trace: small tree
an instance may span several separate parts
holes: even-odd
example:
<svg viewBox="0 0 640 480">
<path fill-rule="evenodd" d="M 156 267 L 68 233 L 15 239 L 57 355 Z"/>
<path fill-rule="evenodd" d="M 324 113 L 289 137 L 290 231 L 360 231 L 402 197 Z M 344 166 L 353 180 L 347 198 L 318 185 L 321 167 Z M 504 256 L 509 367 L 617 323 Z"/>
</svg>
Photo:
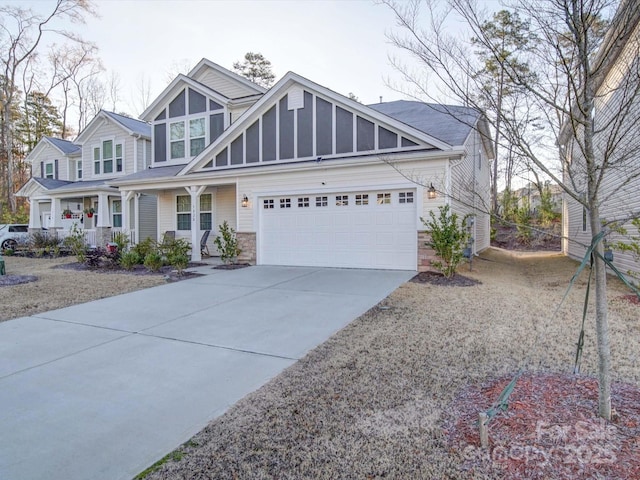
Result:
<svg viewBox="0 0 640 480">
<path fill-rule="evenodd" d="M 222 225 L 218 226 L 220 235 L 215 238 L 214 242 L 220 253 L 221 259 L 226 263 L 235 263 L 242 250 L 239 248 L 237 239 L 233 228 L 229 226 L 227 221 L 225 220 Z"/>
<path fill-rule="evenodd" d="M 459 223 L 457 213 L 451 213 L 449 205 L 439 206 L 439 215 L 437 218 L 433 211 L 429 211 L 430 220 L 421 219 L 431 237 L 431 241 L 426 244 L 434 249 L 435 253 L 441 260 L 431 262 L 431 265 L 439 271 L 447 278 L 451 278 L 455 273 L 459 264 L 464 260 L 464 250 L 470 239 L 469 233 L 466 228 L 466 215 Z"/>
</svg>

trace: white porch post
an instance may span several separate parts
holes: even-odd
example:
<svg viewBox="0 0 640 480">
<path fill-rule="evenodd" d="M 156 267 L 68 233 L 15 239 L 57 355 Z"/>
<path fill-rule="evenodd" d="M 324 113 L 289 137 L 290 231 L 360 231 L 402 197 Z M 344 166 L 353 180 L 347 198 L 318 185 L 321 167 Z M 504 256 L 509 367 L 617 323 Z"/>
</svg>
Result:
<svg viewBox="0 0 640 480">
<path fill-rule="evenodd" d="M 130 200 L 134 195 L 134 191 L 121 191 L 122 217 L 122 226 L 123 232 L 129 234 L 131 229 L 130 218 L 131 211 L 130 210 Z M 130 241 L 134 241 L 133 240 L 130 236 Z"/>
<path fill-rule="evenodd" d="M 191 261 L 199 261 L 202 259 L 201 255 L 199 233 L 199 217 L 200 213 L 199 198 L 206 188 L 206 186 L 192 186 L 184 188 L 189 192 L 191 199 L 191 238 L 192 250 Z"/>
<path fill-rule="evenodd" d="M 139 207 L 139 203 L 140 193 L 135 193 L 134 204 L 135 227 L 134 232 L 134 238 L 133 240 L 136 245 L 140 242 L 140 224 Z"/>
<path fill-rule="evenodd" d="M 39 201 L 35 199 L 31 199 L 30 204 L 29 228 L 30 229 L 41 229 L 42 227 L 40 216 L 40 210 Z"/>
<path fill-rule="evenodd" d="M 108 195 L 107 193 L 98 193 L 98 219 L 96 227 L 111 227 L 111 220 L 109 212 Z"/>
<path fill-rule="evenodd" d="M 49 228 L 61 228 L 61 216 L 62 212 L 61 205 L 61 198 L 52 198 L 51 205 L 51 215 Z"/>
</svg>

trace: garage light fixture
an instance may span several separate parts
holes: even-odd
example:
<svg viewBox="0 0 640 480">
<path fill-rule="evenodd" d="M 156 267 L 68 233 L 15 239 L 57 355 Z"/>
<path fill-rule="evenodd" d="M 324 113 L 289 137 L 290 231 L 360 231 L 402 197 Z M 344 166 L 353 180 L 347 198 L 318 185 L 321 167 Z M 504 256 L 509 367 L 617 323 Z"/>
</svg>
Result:
<svg viewBox="0 0 640 480">
<path fill-rule="evenodd" d="M 437 192 L 435 188 L 431 182 L 429 189 L 428 190 L 428 198 L 431 199 L 435 199 L 437 196 Z"/>
<path fill-rule="evenodd" d="M 245 195 L 243 195 L 243 198 L 241 204 L 243 208 L 247 208 L 249 204 L 249 202 L 248 198 L 245 193 Z"/>
</svg>

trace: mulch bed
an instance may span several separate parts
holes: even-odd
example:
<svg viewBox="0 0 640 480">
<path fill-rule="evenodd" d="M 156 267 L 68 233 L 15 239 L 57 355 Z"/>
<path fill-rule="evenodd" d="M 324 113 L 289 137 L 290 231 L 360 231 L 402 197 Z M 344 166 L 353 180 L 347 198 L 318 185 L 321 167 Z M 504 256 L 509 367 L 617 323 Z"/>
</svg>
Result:
<svg viewBox="0 0 640 480">
<path fill-rule="evenodd" d="M 629 295 L 625 295 L 618 297 L 623 300 L 635 305 L 640 305 L 640 299 L 637 295 L 633 294 L 627 294 Z"/>
<path fill-rule="evenodd" d="M 248 267 L 251 265 L 248 263 L 243 263 L 241 264 L 225 264 L 219 265 L 212 267 L 213 269 L 226 270 L 232 270 L 244 268 Z"/>
<path fill-rule="evenodd" d="M 75 263 L 62 264 L 51 268 L 56 268 L 79 271 L 89 271 L 98 273 L 111 274 L 116 273 L 134 275 L 163 275 L 170 282 L 179 281 L 202 276 L 202 274 L 194 272 L 183 272 L 179 275 L 172 266 L 163 266 L 157 271 L 151 271 L 142 265 L 135 265 L 132 269 L 128 270 L 118 266 L 99 268 L 92 268 L 83 263 L 73 262 Z M 197 267 L 207 265 L 203 263 L 193 262 L 195 263 L 189 263 L 187 268 Z"/>
<path fill-rule="evenodd" d="M 461 392 L 451 407 L 444 431 L 451 448 L 464 453 L 462 469 L 471 475 L 484 474 L 496 478 L 521 479 L 625 479 L 640 478 L 640 457 L 637 452 L 640 447 L 640 388 L 629 384 L 615 382 L 612 387 L 613 422 L 606 422 L 597 416 L 598 406 L 598 385 L 596 379 L 578 375 L 546 373 L 527 373 L 520 377 L 508 401 L 508 409 L 492 419 L 489 424 L 489 447 L 486 451 L 479 446 L 478 413 L 489 409 L 513 377 L 503 377 L 479 387 L 471 385 Z"/>
<path fill-rule="evenodd" d="M 442 286 L 454 286 L 463 287 L 481 284 L 481 282 L 477 280 L 469 278 L 459 274 L 454 274 L 451 278 L 447 278 L 440 273 L 427 271 L 419 273 L 410 280 L 410 282 L 417 283 L 425 283 Z"/>
<path fill-rule="evenodd" d="M 27 283 L 34 282 L 38 280 L 37 276 L 29 275 L 0 275 L 0 287 L 17 285 Z"/>
</svg>

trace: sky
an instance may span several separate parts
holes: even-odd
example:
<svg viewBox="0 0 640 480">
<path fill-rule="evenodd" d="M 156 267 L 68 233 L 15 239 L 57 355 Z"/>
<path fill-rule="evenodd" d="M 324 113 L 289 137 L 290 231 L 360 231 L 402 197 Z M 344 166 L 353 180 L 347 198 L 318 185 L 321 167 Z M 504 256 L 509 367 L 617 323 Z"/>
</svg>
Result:
<svg viewBox="0 0 640 480">
<path fill-rule="evenodd" d="M 107 71 L 116 72 L 121 81 L 119 111 L 138 114 L 133 98 L 143 77 L 150 82 L 152 100 L 165 88 L 176 73 L 184 73 L 204 57 L 228 69 L 250 51 L 262 53 L 271 63 L 277 79 L 292 71 L 344 95 L 352 92 L 365 104 L 398 99 L 404 97 L 387 86 L 386 81 L 401 83 L 400 77 L 390 65 L 389 55 L 404 56 L 389 43 L 385 34 L 394 27 L 393 13 L 386 7 L 369 0 L 302 0 L 298 1 L 244 0 L 233 1 L 187 0 L 109 0 L 95 2 L 100 18 L 88 18 L 86 25 L 67 25 L 70 29 L 99 46 L 99 54 Z M 54 4 L 52 0 L 21 3 L 42 12 L 50 11 Z"/>
</svg>

